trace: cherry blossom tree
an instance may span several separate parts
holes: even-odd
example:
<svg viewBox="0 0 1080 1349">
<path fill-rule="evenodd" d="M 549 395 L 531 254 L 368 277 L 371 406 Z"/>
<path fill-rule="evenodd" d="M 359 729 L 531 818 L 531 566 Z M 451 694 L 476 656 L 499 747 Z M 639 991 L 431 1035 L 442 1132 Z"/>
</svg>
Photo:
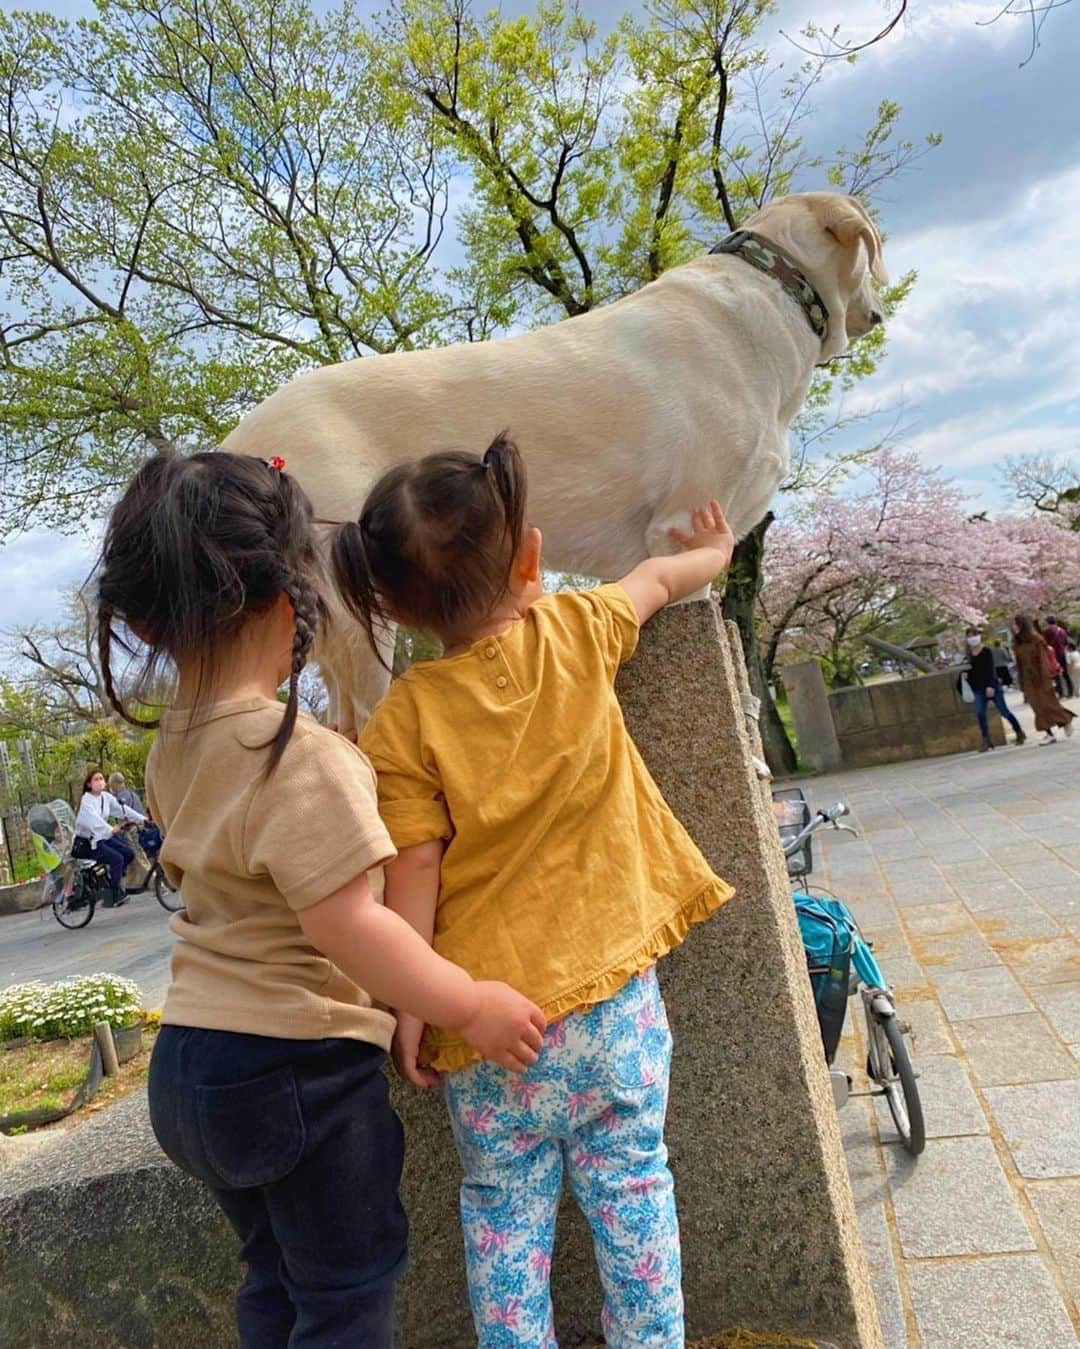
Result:
<svg viewBox="0 0 1080 1349">
<path fill-rule="evenodd" d="M 862 636 L 890 628 L 904 607 L 916 602 L 964 623 L 982 622 L 994 605 L 1021 604 L 1029 606 L 1063 564 L 1062 549 L 1032 530 L 1043 522 L 1015 518 L 1007 527 L 969 514 L 963 492 L 936 469 L 926 468 L 915 453 L 886 447 L 870 462 L 861 478 L 846 495 L 817 495 L 770 532 L 765 557 L 765 582 L 759 598 L 758 620 L 766 670 L 771 678 L 780 655 L 797 651 L 821 657 L 835 684 L 854 682 Z"/>
</svg>

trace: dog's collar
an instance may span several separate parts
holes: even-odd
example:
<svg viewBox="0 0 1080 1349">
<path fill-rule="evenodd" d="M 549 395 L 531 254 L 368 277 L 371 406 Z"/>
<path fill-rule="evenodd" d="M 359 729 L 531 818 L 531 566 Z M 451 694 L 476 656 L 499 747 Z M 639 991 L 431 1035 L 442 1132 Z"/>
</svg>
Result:
<svg viewBox="0 0 1080 1349">
<path fill-rule="evenodd" d="M 820 295 L 790 255 L 771 241 L 746 230 L 738 230 L 726 237 L 710 250 L 710 254 L 736 254 L 752 266 L 764 273 L 775 277 L 800 306 L 816 336 L 823 341 L 828 329 L 829 311 Z"/>
</svg>

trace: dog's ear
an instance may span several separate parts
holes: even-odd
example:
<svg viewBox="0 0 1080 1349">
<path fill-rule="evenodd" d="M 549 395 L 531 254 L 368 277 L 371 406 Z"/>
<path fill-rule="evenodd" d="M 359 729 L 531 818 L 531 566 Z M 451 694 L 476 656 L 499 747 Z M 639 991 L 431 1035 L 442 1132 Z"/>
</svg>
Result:
<svg viewBox="0 0 1080 1349">
<path fill-rule="evenodd" d="M 887 284 L 889 278 L 883 262 L 881 238 L 873 221 L 860 201 L 855 196 L 837 196 L 828 203 L 822 222 L 826 231 L 843 246 L 853 246 L 861 239 L 865 245 L 873 278 L 881 284 Z"/>
</svg>

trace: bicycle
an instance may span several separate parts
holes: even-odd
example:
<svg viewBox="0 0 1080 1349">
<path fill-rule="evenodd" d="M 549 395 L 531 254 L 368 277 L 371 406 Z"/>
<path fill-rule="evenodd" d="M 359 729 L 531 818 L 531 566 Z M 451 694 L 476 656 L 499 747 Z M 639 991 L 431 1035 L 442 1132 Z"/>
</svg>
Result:
<svg viewBox="0 0 1080 1349">
<path fill-rule="evenodd" d="M 81 929 L 89 924 L 99 903 L 109 902 L 112 893 L 107 866 L 93 857 L 76 857 L 72 851 L 75 840 L 75 816 L 69 804 L 62 800 L 55 800 L 45 805 L 36 805 L 28 812 L 27 821 L 36 856 L 43 874 L 42 907 L 49 907 L 58 922 L 69 930 Z M 160 832 L 154 829 L 155 839 L 145 829 L 140 831 L 140 842 L 150 864 L 141 882 L 125 891 L 130 895 L 142 894 L 152 889 L 159 903 L 169 913 L 183 908 L 182 898 L 163 870 L 158 853 L 161 845 Z"/>
<path fill-rule="evenodd" d="M 127 829 L 136 832 L 140 846 L 150 865 L 145 876 L 137 885 L 125 886 L 125 895 L 134 896 L 146 893 L 152 888 L 159 904 L 168 912 L 172 913 L 180 911 L 184 906 L 180 893 L 168 878 L 161 863 L 159 854 L 163 841 L 160 831 L 152 821 L 139 828 L 131 824 Z"/>
<path fill-rule="evenodd" d="M 841 900 L 792 887 L 834 1098 L 839 1109 L 853 1096 L 884 1096 L 902 1143 L 911 1156 L 918 1156 L 925 1147 L 925 1122 L 914 1069 L 906 1040 L 912 1028 L 900 1018 L 892 990 L 849 908 Z M 772 793 L 789 877 L 801 886 L 812 870 L 812 836 L 825 826 L 859 837 L 855 828 L 838 822 L 851 811 L 841 802 L 812 814 L 800 788 Z M 853 1092 L 851 1078 L 833 1063 L 846 1018 L 848 1000 L 859 993 L 866 1023 L 868 1049 L 865 1072 L 876 1087 L 866 1092 Z"/>
</svg>

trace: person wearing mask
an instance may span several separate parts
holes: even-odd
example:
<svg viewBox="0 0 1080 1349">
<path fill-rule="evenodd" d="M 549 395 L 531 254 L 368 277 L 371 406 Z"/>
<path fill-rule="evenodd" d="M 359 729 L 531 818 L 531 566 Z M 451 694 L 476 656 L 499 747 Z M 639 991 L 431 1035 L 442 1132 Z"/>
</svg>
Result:
<svg viewBox="0 0 1080 1349">
<path fill-rule="evenodd" d="M 1010 724 L 1015 732 L 1017 745 L 1023 744 L 1026 737 L 1018 721 L 1005 702 L 1004 690 L 997 674 L 993 650 L 984 645 L 981 630 L 973 627 L 967 630 L 966 639 L 969 651 L 969 666 L 962 677 L 966 679 L 974 697 L 974 708 L 982 736 L 981 753 L 994 749 L 989 733 L 988 707 L 991 702 L 995 705 L 1002 718 Z"/>
<path fill-rule="evenodd" d="M 1042 629 L 1042 634 L 1048 645 L 1052 649 L 1060 671 L 1054 678 L 1054 687 L 1059 698 L 1064 697 L 1072 698 L 1075 694 L 1075 689 L 1067 661 L 1067 653 L 1069 638 L 1066 628 L 1059 623 L 1054 615 L 1048 615 Z"/>
<path fill-rule="evenodd" d="M 118 907 L 126 902 L 123 886 L 123 877 L 134 856 L 133 848 L 121 837 L 122 824 L 114 825 L 111 820 L 118 819 L 126 823 L 145 824 L 146 816 L 117 800 L 106 788 L 106 779 L 100 768 L 87 773 L 77 814 L 72 854 L 77 858 L 93 858 L 104 862 L 107 866 L 112 894 L 104 907 Z"/>
<path fill-rule="evenodd" d="M 1041 744 L 1055 744 L 1054 727 L 1061 726 L 1067 738 L 1073 734 L 1072 724 L 1074 713 L 1062 705 L 1054 690 L 1049 660 L 1050 650 L 1048 644 L 1031 619 L 1023 615 L 1017 615 L 1014 620 L 1014 652 L 1020 686 L 1034 714 L 1036 730 L 1042 733 Z"/>
</svg>

